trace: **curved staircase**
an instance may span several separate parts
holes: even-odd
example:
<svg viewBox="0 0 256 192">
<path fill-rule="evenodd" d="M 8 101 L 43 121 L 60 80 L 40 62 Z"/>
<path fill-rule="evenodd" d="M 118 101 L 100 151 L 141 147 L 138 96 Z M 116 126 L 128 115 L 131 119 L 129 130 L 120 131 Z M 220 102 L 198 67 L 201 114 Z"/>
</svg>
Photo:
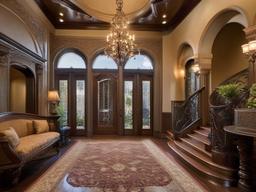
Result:
<svg viewBox="0 0 256 192">
<path fill-rule="evenodd" d="M 237 170 L 217 164 L 212 161 L 210 149 L 210 142 L 207 135 L 211 132 L 209 127 L 198 127 L 193 132 L 187 133 L 184 137 L 180 137 L 176 140 L 170 130 L 167 134 L 168 140 L 169 138 L 168 144 L 171 149 L 172 154 L 183 162 L 187 167 L 191 169 L 198 174 L 208 179 L 209 181 L 221 184 L 225 186 L 232 186 L 236 185 L 237 181 Z"/>
</svg>

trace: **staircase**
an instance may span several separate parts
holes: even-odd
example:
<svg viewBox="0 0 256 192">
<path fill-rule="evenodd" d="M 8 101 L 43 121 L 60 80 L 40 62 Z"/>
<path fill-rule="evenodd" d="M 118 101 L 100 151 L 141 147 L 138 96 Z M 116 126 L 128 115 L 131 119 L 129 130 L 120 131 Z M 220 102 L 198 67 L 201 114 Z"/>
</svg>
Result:
<svg viewBox="0 0 256 192">
<path fill-rule="evenodd" d="M 169 131 L 167 134 L 168 140 L 168 144 L 170 148 L 173 155 L 179 159 L 189 168 L 198 174 L 202 176 L 208 180 L 225 186 L 234 186 L 237 182 L 237 170 L 217 164 L 212 161 L 210 149 L 210 142 L 207 135 L 211 132 L 209 127 L 198 127 L 191 132 L 186 134 L 184 137 L 180 137 L 174 140 L 173 134 Z"/>
</svg>

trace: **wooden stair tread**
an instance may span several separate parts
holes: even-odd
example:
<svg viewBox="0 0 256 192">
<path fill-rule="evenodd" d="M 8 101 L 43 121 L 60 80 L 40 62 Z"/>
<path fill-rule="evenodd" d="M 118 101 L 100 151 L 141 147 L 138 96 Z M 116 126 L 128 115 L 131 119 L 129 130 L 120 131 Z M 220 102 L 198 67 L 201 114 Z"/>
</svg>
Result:
<svg viewBox="0 0 256 192">
<path fill-rule="evenodd" d="M 232 182 L 230 183 L 236 182 L 233 179 L 223 175 L 223 174 L 216 172 L 206 166 L 205 166 L 194 159 L 192 158 L 188 155 L 178 149 L 174 142 L 168 142 L 169 147 L 184 161 L 188 164 L 192 166 L 197 170 L 201 172 L 201 174 L 207 175 L 218 180 L 219 182 L 223 182 L 223 183 L 227 181 Z"/>
<path fill-rule="evenodd" d="M 213 162 L 211 158 L 207 155 L 200 152 L 187 145 L 182 141 L 179 141 L 175 140 L 174 142 L 182 151 L 182 152 L 187 154 L 191 157 L 196 160 L 196 159 L 201 162 L 207 166 L 212 166 L 210 167 L 216 168 L 222 171 L 235 172 L 237 171 L 233 169 L 228 167 L 222 166 Z"/>
<path fill-rule="evenodd" d="M 188 138 L 190 137 L 186 138 L 179 138 L 188 145 L 189 145 L 195 149 L 206 155 L 210 157 L 212 156 L 211 153 L 205 150 L 205 146 L 204 144 L 197 141 L 192 138 Z"/>
<path fill-rule="evenodd" d="M 209 146 L 210 144 L 210 142 L 208 138 L 207 137 L 197 133 L 193 133 L 191 134 L 187 134 L 188 136 L 200 142 L 204 143 L 204 144 Z"/>
<path fill-rule="evenodd" d="M 210 130 L 200 128 L 198 129 L 193 131 L 204 136 L 208 137 L 208 136 L 210 132 Z"/>
</svg>

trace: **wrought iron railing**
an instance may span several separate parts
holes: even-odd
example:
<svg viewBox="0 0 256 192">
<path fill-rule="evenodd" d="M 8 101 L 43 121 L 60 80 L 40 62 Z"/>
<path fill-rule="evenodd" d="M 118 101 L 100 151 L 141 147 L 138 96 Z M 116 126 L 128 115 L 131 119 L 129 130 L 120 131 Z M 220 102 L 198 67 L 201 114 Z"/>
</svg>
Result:
<svg viewBox="0 0 256 192">
<path fill-rule="evenodd" d="M 184 101 L 172 101 L 172 131 L 175 138 L 184 136 L 187 133 L 200 125 L 202 118 L 202 95 L 205 88 L 206 87 L 203 87 L 195 92 Z"/>
<path fill-rule="evenodd" d="M 227 137 L 223 128 L 228 125 L 232 125 L 234 122 L 234 108 L 238 108 L 244 106 L 248 97 L 248 83 L 249 73 L 248 69 L 245 69 L 229 78 L 219 85 L 223 85 L 233 83 L 238 83 L 242 85 L 244 87 L 241 93 L 238 98 L 237 98 L 230 103 L 226 104 L 223 97 L 218 94 L 216 90 L 213 91 L 210 97 L 210 111 L 211 133 L 210 137 L 211 145 L 212 150 L 218 151 L 222 151 L 223 152 L 227 150 L 231 147 L 231 140 Z"/>
</svg>

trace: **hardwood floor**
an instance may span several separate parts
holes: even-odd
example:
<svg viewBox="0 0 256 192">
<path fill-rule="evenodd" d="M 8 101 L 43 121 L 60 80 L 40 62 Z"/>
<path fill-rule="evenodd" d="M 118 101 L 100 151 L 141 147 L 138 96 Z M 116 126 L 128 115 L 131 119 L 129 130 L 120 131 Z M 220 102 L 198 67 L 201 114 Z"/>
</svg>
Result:
<svg viewBox="0 0 256 192">
<path fill-rule="evenodd" d="M 41 175 L 55 162 L 69 149 L 76 140 L 81 140 L 84 138 L 80 137 L 77 137 L 72 139 L 72 143 L 71 144 L 67 146 L 62 148 L 59 154 L 46 159 L 40 160 L 35 161 L 31 163 L 24 167 L 21 178 L 20 182 L 16 185 L 12 187 L 11 186 L 7 186 L 6 183 L 3 183 L 3 179 L 0 178 L 0 191 L 21 192 Z M 171 160 L 176 161 L 182 170 L 187 173 L 198 183 L 202 185 L 205 190 L 206 191 L 213 192 L 217 191 L 224 192 L 237 192 L 241 190 L 237 187 L 235 187 L 225 188 L 219 185 L 208 182 L 206 179 L 189 170 L 186 166 L 176 159 L 173 156 L 170 152 L 170 149 L 167 144 L 167 140 L 163 139 L 150 138 L 157 144 L 157 145 L 166 155 Z M 122 137 L 118 136 L 96 136 L 91 138 L 92 140 L 95 139 L 129 139 L 129 138 L 133 139 L 142 138 L 140 137 L 130 137 L 126 136 Z M 147 137 L 142 137 L 145 138 L 149 138 Z"/>
</svg>

